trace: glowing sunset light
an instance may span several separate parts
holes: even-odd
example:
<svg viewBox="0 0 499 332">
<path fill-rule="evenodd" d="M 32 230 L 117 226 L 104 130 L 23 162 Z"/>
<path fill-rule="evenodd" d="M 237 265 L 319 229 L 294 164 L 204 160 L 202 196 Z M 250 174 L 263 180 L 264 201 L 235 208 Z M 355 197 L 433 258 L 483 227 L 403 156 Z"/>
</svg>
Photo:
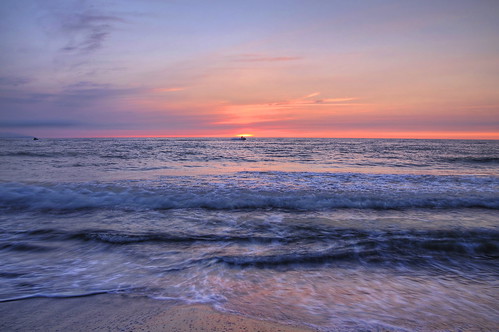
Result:
<svg viewBox="0 0 499 332">
<path fill-rule="evenodd" d="M 185 88 L 179 87 L 175 88 L 161 88 L 153 89 L 154 92 L 174 92 L 181 91 L 185 90 Z"/>
<path fill-rule="evenodd" d="M 497 43 L 499 23 L 495 14 L 499 11 L 499 2 L 433 1 L 400 2 L 393 0 L 354 3 L 346 1 L 236 1 L 140 2 L 124 0 L 117 6 L 105 1 L 95 4 L 73 0 L 26 1 L 26 5 L 19 6 L 15 0 L 5 0 L 0 3 L 0 41 L 3 51 L 0 60 L 0 131 L 44 137 L 175 136 L 229 137 L 244 130 L 258 136 L 319 137 L 499 138 L 499 72 Z"/>
</svg>

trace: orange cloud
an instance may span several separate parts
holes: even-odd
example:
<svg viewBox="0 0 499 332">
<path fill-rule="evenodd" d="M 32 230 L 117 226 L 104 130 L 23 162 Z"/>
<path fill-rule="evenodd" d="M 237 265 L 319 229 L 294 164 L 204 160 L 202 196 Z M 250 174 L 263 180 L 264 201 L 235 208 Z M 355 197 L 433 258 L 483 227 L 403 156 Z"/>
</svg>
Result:
<svg viewBox="0 0 499 332">
<path fill-rule="evenodd" d="M 352 101 L 359 100 L 359 98 L 354 98 L 350 97 L 346 98 L 328 98 L 311 100 L 309 99 L 315 97 L 321 94 L 319 92 L 315 92 L 300 98 L 271 104 L 277 106 L 290 107 L 294 107 L 306 105 L 313 106 L 319 106 L 332 105 L 334 104 L 339 105 L 338 103 L 350 102 Z M 340 104 L 343 105 L 360 105 L 357 103 L 348 103 L 346 104 Z"/>
<path fill-rule="evenodd" d="M 152 90 L 152 91 L 157 93 L 168 92 L 173 92 L 182 91 L 186 89 L 185 87 L 175 87 L 171 88 L 157 88 Z"/>
<path fill-rule="evenodd" d="M 232 105 L 226 106 L 223 110 L 227 119 L 213 123 L 217 125 L 243 125 L 270 122 L 292 120 L 292 116 L 282 114 L 279 107 L 274 107 L 268 104 L 255 104 L 253 105 Z"/>
<path fill-rule="evenodd" d="M 316 101 L 316 103 L 333 103 L 346 102 L 351 101 L 358 100 L 358 98 L 327 98 L 325 99 L 321 99 Z"/>
<path fill-rule="evenodd" d="M 312 93 L 302 98 L 310 98 L 320 95 L 320 92 L 315 92 L 313 93 Z"/>
<path fill-rule="evenodd" d="M 268 103 L 233 105 L 226 105 L 222 107 L 222 111 L 228 119 L 213 123 L 219 125 L 221 124 L 226 125 L 230 124 L 232 125 L 236 124 L 243 125 L 270 122 L 280 122 L 293 120 L 297 120 L 303 115 L 303 111 L 311 106 L 348 106 L 361 105 L 354 103 L 344 103 L 357 100 L 359 98 L 329 98 L 317 100 L 310 99 L 319 95 L 318 91 L 301 98 L 284 101 Z"/>
</svg>

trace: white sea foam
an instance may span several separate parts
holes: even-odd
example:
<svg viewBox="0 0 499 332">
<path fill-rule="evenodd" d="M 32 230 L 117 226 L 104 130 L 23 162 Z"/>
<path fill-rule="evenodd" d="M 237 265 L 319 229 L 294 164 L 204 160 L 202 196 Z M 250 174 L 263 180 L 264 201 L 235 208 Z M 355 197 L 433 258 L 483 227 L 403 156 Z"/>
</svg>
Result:
<svg viewBox="0 0 499 332">
<path fill-rule="evenodd" d="M 345 208 L 368 209 L 445 208 L 471 208 L 475 207 L 495 209 L 499 208 L 498 190 L 499 180 L 491 177 L 391 175 L 347 174 L 286 173 L 281 172 L 261 174 L 245 173 L 232 177 L 210 177 L 200 178 L 178 177 L 164 178 L 160 181 L 132 182 L 115 183 L 111 185 L 95 183 L 74 184 L 38 184 L 6 183 L 0 184 L 0 206 L 7 208 L 18 208 L 40 210 L 71 210 L 101 208 L 136 209 L 173 209 L 194 208 L 228 210 L 235 209 L 267 209 L 318 210 Z"/>
</svg>

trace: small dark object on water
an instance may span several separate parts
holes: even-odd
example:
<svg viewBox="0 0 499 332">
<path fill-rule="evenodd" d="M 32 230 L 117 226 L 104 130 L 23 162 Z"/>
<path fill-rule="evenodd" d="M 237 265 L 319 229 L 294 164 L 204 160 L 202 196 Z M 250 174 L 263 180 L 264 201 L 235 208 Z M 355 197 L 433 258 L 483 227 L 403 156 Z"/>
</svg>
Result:
<svg viewBox="0 0 499 332">
<path fill-rule="evenodd" d="M 34 137 L 33 140 L 40 140 L 38 138 Z"/>
</svg>

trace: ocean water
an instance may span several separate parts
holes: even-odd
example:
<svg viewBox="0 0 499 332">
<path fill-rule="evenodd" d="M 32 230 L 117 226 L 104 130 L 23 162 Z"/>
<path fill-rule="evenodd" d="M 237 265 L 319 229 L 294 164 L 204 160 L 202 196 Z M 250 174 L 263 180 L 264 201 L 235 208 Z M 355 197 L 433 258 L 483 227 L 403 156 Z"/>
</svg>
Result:
<svg viewBox="0 0 499 332">
<path fill-rule="evenodd" d="M 0 139 L 0 301 L 36 297 L 69 297 L 100 293 L 134 294 L 187 303 L 207 303 L 221 310 L 274 321 L 303 324 L 323 330 L 416 330 L 499 329 L 499 141 L 443 140 L 283 139 L 251 138 L 247 140 L 176 138 L 137 138 L 129 139 Z"/>
</svg>

